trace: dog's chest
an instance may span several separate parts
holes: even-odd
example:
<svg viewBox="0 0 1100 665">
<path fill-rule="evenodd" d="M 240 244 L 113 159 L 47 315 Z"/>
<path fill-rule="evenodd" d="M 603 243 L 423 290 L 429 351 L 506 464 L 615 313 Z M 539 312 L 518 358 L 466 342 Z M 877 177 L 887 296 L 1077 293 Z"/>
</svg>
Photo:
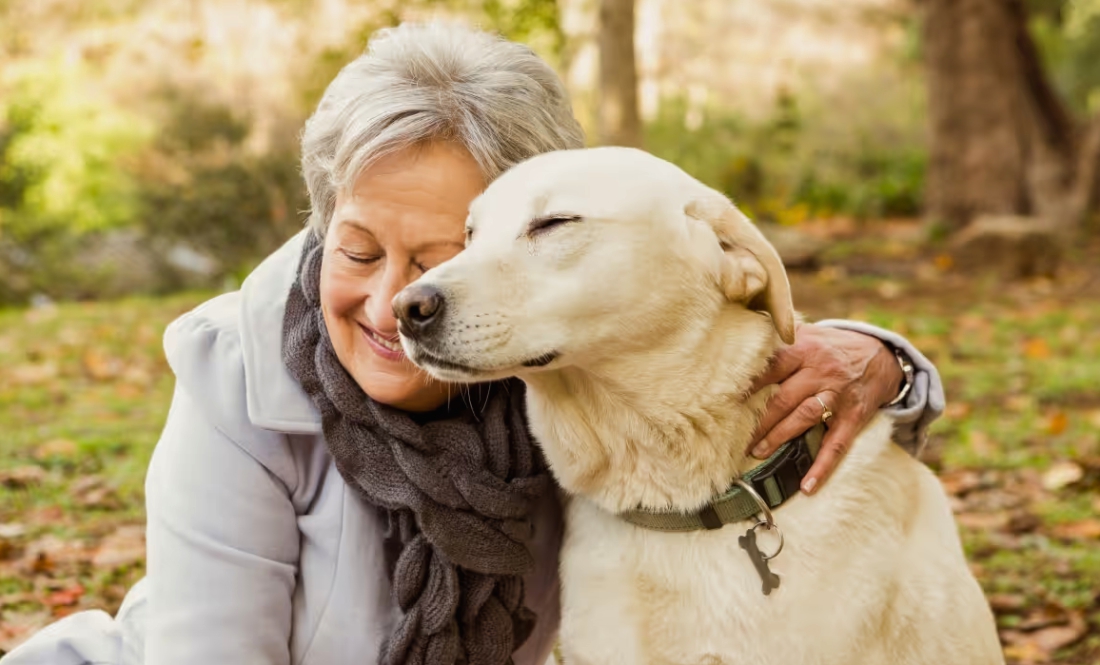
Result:
<svg viewBox="0 0 1100 665">
<path fill-rule="evenodd" d="M 580 656 L 572 662 L 673 663 L 679 665 L 709 663 L 812 663 L 847 652 L 860 633 L 859 624 L 865 608 L 888 605 L 889 586 L 882 583 L 897 576 L 899 541 L 886 530 L 876 534 L 877 516 L 846 515 L 844 506 L 859 505 L 843 496 L 838 507 L 825 495 L 809 499 L 797 496 L 775 514 L 785 536 L 784 550 L 767 564 L 780 579 L 779 586 L 765 596 L 759 569 L 738 542 L 752 523 L 729 524 L 719 530 L 684 533 L 665 533 L 637 528 L 581 498 L 570 502 L 562 564 L 563 610 L 562 642 L 567 651 Z M 771 554 L 776 540 L 759 530 L 759 549 Z"/>
</svg>

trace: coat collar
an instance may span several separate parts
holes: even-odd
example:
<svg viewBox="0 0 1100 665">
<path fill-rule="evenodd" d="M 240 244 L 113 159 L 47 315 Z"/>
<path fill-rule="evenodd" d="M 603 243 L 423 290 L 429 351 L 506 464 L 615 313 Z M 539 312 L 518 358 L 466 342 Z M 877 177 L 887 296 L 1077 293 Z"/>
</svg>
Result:
<svg viewBox="0 0 1100 665">
<path fill-rule="evenodd" d="M 296 277 L 307 229 L 297 234 L 266 259 L 246 278 L 241 288 L 240 313 L 240 336 L 245 379 L 246 404 L 249 418 L 255 426 L 265 429 L 295 434 L 317 434 L 321 432 L 321 418 L 319 412 L 301 386 L 286 367 L 282 357 L 282 331 L 287 297 Z"/>
</svg>

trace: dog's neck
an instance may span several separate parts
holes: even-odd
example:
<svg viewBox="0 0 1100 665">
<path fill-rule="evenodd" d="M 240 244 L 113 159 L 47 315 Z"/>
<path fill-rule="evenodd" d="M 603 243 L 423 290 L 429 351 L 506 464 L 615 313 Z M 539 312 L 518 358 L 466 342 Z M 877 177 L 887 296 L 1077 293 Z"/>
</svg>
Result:
<svg viewBox="0 0 1100 665">
<path fill-rule="evenodd" d="M 524 376 L 532 431 L 544 449 L 556 478 L 567 492 L 586 496 L 604 508 L 615 513 L 636 508 L 696 510 L 727 489 L 732 480 L 757 463 L 745 454 L 768 391 L 748 395 L 753 378 L 763 371 L 779 340 L 767 316 L 730 307 L 709 330 L 683 331 L 654 348 L 604 360 L 589 367 L 571 367 Z"/>
</svg>

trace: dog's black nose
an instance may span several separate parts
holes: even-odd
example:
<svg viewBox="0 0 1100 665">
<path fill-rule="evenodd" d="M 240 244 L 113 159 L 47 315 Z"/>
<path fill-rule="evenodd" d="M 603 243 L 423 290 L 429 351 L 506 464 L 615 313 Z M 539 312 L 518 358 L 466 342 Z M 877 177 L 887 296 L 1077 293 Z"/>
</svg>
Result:
<svg viewBox="0 0 1100 665">
<path fill-rule="evenodd" d="M 394 298 L 393 305 L 394 316 L 399 320 L 401 333 L 408 337 L 415 338 L 427 332 L 433 324 L 441 319 L 445 304 L 445 299 L 442 292 L 436 287 L 429 285 L 410 285 L 404 289 Z"/>
</svg>

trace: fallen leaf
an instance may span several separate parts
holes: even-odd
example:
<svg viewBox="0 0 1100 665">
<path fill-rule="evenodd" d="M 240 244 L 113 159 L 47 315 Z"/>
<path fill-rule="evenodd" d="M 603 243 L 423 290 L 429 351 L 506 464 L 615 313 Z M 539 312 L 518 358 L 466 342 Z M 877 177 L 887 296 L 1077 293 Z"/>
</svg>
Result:
<svg viewBox="0 0 1100 665">
<path fill-rule="evenodd" d="M 92 564 L 98 568 L 111 570 L 133 564 L 142 561 L 145 556 L 145 546 L 144 527 L 135 525 L 121 527 L 103 539 L 92 560 Z"/>
<path fill-rule="evenodd" d="M 1031 611 L 1015 628 L 1000 631 L 1000 636 L 1005 645 L 1005 655 L 1020 662 L 1029 663 L 1040 663 L 1049 662 L 1056 651 L 1071 645 L 1083 638 L 1088 633 L 1088 624 L 1081 612 L 1067 610 L 1057 605 L 1048 604 Z"/>
<path fill-rule="evenodd" d="M 0 484 L 10 489 L 24 489 L 31 486 L 40 484 L 45 478 L 47 473 L 41 467 L 30 465 L 0 471 Z"/>
<path fill-rule="evenodd" d="M 945 490 L 949 495 L 962 497 L 969 492 L 982 486 L 982 477 L 978 472 L 968 469 L 956 469 L 940 474 L 939 479 Z"/>
<path fill-rule="evenodd" d="M 1062 328 L 1059 333 L 1059 340 L 1068 344 L 1077 344 L 1081 339 L 1082 335 L 1080 327 L 1071 324 Z"/>
<path fill-rule="evenodd" d="M 953 419 L 963 419 L 970 415 L 972 407 L 969 403 L 958 401 L 948 404 L 945 409 L 944 415 Z"/>
<path fill-rule="evenodd" d="M 5 610 L 2 621 L 0 621 L 0 653 L 9 652 L 15 648 L 36 632 L 50 623 L 53 619 L 48 611 L 38 611 L 31 613 L 13 613 Z"/>
<path fill-rule="evenodd" d="M 1066 618 L 1058 624 L 1047 624 L 1040 628 L 1030 630 L 1022 627 L 1018 630 L 1024 633 L 1018 644 L 1032 643 L 1043 652 L 1049 655 L 1078 641 L 1087 634 L 1087 623 L 1082 614 L 1078 612 L 1068 612 Z"/>
<path fill-rule="evenodd" d="M 65 512 L 60 506 L 54 505 L 50 505 L 31 509 L 23 515 L 28 523 L 40 525 L 45 524 L 53 525 L 62 521 L 65 516 Z"/>
<path fill-rule="evenodd" d="M 954 266 L 954 260 L 952 256 L 948 254 L 940 254 L 935 257 L 934 263 L 937 268 L 942 271 L 948 271 Z"/>
<path fill-rule="evenodd" d="M 19 523 L 0 523 L 0 539 L 9 539 L 18 538 L 26 534 L 26 526 Z"/>
<path fill-rule="evenodd" d="M 124 369 L 124 364 L 118 359 L 107 355 L 94 349 L 89 349 L 82 357 L 82 364 L 87 375 L 92 379 L 98 381 L 111 381 L 121 375 Z"/>
<path fill-rule="evenodd" d="M 30 573 L 39 574 L 45 574 L 50 573 L 55 569 L 56 565 L 55 561 L 51 558 L 47 552 L 39 551 L 34 553 L 29 566 Z"/>
<path fill-rule="evenodd" d="M 885 280 L 876 287 L 876 290 L 881 297 L 888 300 L 891 300 L 896 298 L 903 293 L 904 290 L 901 284 L 890 280 Z"/>
<path fill-rule="evenodd" d="M 35 459 L 40 460 L 45 460 L 53 458 L 71 458 L 75 457 L 78 451 L 78 447 L 76 443 L 68 439 L 60 438 L 50 440 L 40 445 L 35 449 L 34 454 Z"/>
<path fill-rule="evenodd" d="M 1100 428 L 1100 408 L 1095 410 L 1089 411 L 1086 415 L 1087 420 L 1091 425 L 1095 427 Z"/>
<path fill-rule="evenodd" d="M 1018 413 L 1026 411 L 1034 407 L 1036 403 L 1035 398 L 1027 394 L 1017 394 L 1006 397 L 1004 401 L 1005 408 Z"/>
<path fill-rule="evenodd" d="M 1006 528 L 1010 521 L 1008 513 L 1003 511 L 994 513 L 976 512 L 967 512 L 956 514 L 956 521 L 962 526 L 966 528 L 978 530 L 1000 530 Z"/>
<path fill-rule="evenodd" d="M 1026 604 L 1026 600 L 1022 595 L 1014 594 L 989 594 L 988 601 L 992 610 L 998 613 L 1009 613 L 1023 608 Z"/>
<path fill-rule="evenodd" d="M 1024 355 L 1029 358 L 1034 359 L 1047 359 L 1050 355 L 1050 351 L 1049 346 L 1045 338 L 1032 338 L 1025 343 L 1024 348 Z"/>
<path fill-rule="evenodd" d="M 103 478 L 96 476 L 88 476 L 75 481 L 70 487 L 70 492 L 78 505 L 85 508 L 109 510 L 117 510 L 123 506 L 114 489 L 107 484 Z"/>
<path fill-rule="evenodd" d="M 1051 528 L 1051 534 L 1058 538 L 1066 540 L 1095 540 L 1100 539 L 1100 519 L 1092 518 L 1088 518 L 1083 520 L 1058 524 Z"/>
<path fill-rule="evenodd" d="M 45 597 L 44 603 L 51 607 L 75 605 L 86 592 L 85 588 L 79 584 L 75 584 L 54 592 Z"/>
<path fill-rule="evenodd" d="M 955 321 L 957 329 L 972 331 L 983 331 L 988 330 L 991 326 L 990 319 L 986 316 L 970 312 L 959 315 Z"/>
<path fill-rule="evenodd" d="M 968 512 L 984 512 L 988 513 L 1010 511 L 1017 511 L 1025 507 L 1026 500 L 1016 492 L 1004 488 L 985 485 L 982 489 L 970 492 L 965 498 Z"/>
<path fill-rule="evenodd" d="M 53 573 L 59 567 L 75 565 L 87 561 L 88 557 L 88 551 L 84 543 L 80 541 L 66 541 L 51 535 L 47 535 L 30 543 L 26 547 L 21 567 L 33 574 Z"/>
<path fill-rule="evenodd" d="M 1049 434 L 1054 435 L 1058 435 L 1065 431 L 1068 425 L 1068 418 L 1064 411 L 1057 411 L 1048 418 L 1046 424 L 1046 429 Z"/>
<path fill-rule="evenodd" d="M 1048 662 L 1050 659 L 1050 655 L 1033 642 L 1024 641 L 1019 637 L 1020 633 L 1010 630 L 1004 630 L 999 632 L 1002 642 L 1006 644 L 1003 655 L 1011 662 L 1019 663 L 1021 665 L 1029 665 Z"/>
<path fill-rule="evenodd" d="M 1012 514 L 1005 528 L 1011 533 L 1016 535 L 1033 532 L 1042 525 L 1042 520 L 1037 516 L 1031 513 L 1024 511 L 1020 511 Z"/>
<path fill-rule="evenodd" d="M 45 383 L 57 377 L 59 373 L 57 365 L 51 362 L 45 362 L 43 363 L 29 364 L 18 366 L 9 371 L 9 375 L 12 382 L 18 386 L 31 386 Z"/>
<path fill-rule="evenodd" d="M 816 279 L 827 284 L 836 282 L 844 279 L 847 275 L 847 269 L 842 266 L 825 266 L 816 273 Z"/>
<path fill-rule="evenodd" d="M 16 592 L 12 593 L 0 595 L 0 608 L 3 608 L 26 603 L 38 603 L 39 598 L 30 592 Z"/>
<path fill-rule="evenodd" d="M 150 386 L 153 380 L 151 373 L 146 369 L 139 365 L 133 365 L 126 368 L 120 377 L 123 381 L 136 387 L 143 388 Z"/>
<path fill-rule="evenodd" d="M 1080 465 L 1073 461 L 1063 460 L 1054 463 L 1042 476 L 1042 486 L 1049 491 L 1056 491 L 1081 480 L 1084 475 L 1084 470 Z"/>
<path fill-rule="evenodd" d="M 993 442 L 989 435 L 980 430 L 971 430 L 969 434 L 969 442 L 973 451 L 979 455 L 989 457 L 997 454 L 998 448 Z"/>
<path fill-rule="evenodd" d="M 1066 608 L 1054 603 L 1046 603 L 1030 610 L 1016 628 L 1022 631 L 1032 631 L 1054 625 L 1063 625 L 1069 622 L 1071 614 Z"/>
</svg>

